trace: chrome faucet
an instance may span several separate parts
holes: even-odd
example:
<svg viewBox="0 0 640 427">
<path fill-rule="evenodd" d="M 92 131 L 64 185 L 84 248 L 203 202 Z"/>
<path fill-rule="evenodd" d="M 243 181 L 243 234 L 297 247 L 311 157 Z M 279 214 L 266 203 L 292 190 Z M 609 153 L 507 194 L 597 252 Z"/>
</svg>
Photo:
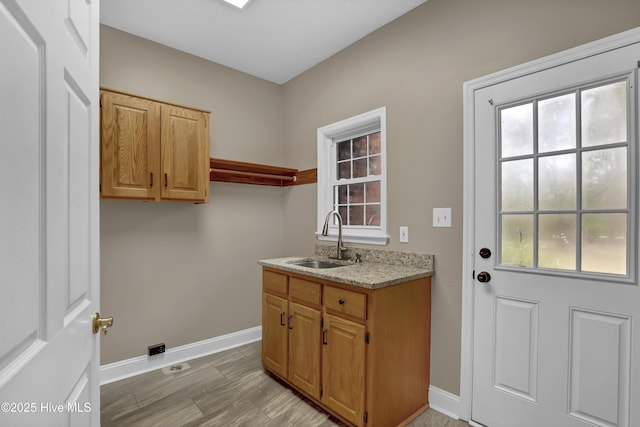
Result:
<svg viewBox="0 0 640 427">
<path fill-rule="evenodd" d="M 335 210 L 331 210 L 326 216 L 322 232 L 322 236 L 327 236 L 329 227 L 329 221 L 332 214 L 336 216 L 338 220 L 338 232 L 337 251 L 335 259 L 341 260 L 345 259 L 343 253 L 347 248 L 343 246 L 342 235 L 342 231 L 343 221 L 341 216 L 339 212 Z"/>
</svg>

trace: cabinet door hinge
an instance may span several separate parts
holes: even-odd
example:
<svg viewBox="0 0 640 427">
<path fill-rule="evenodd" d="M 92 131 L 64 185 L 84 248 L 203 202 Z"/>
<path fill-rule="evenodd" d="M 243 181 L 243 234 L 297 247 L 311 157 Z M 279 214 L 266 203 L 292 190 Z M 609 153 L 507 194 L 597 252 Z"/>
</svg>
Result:
<svg viewBox="0 0 640 427">
<path fill-rule="evenodd" d="M 369 412 L 365 411 L 363 417 L 364 422 L 367 423 L 368 421 L 368 413 Z"/>
<path fill-rule="evenodd" d="M 323 395 L 323 386 L 320 386 L 320 397 L 324 396 Z"/>
<path fill-rule="evenodd" d="M 365 343 L 368 344 L 370 343 L 370 334 L 368 331 L 365 335 Z"/>
<path fill-rule="evenodd" d="M 324 319 L 325 318 L 321 317 L 321 328 L 324 327 Z"/>
</svg>

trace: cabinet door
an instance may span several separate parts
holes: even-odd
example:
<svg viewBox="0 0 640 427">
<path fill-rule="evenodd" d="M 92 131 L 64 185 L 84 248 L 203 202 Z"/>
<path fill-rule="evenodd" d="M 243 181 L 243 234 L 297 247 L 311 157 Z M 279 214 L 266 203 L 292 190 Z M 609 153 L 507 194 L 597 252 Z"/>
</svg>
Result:
<svg viewBox="0 0 640 427">
<path fill-rule="evenodd" d="M 324 388 L 322 402 L 328 407 L 355 425 L 363 425 L 363 420 L 365 396 L 364 390 L 365 386 L 365 326 L 334 316 L 326 314 L 324 320 L 322 360 L 323 384 Z"/>
<path fill-rule="evenodd" d="M 265 367 L 283 378 L 287 378 L 287 326 L 286 326 L 288 314 L 287 309 L 287 300 L 267 293 L 263 293 L 262 332 L 262 361 Z"/>
<path fill-rule="evenodd" d="M 101 96 L 101 196 L 105 198 L 119 198 L 154 199 L 159 195 L 159 154 L 157 142 L 159 138 L 160 122 L 160 105 L 151 101 L 126 95 L 102 91 Z"/>
<path fill-rule="evenodd" d="M 295 303 L 290 303 L 289 319 L 289 365 L 288 378 L 291 383 L 310 396 L 316 399 L 320 399 L 320 378 L 321 314 L 319 310 Z"/>
<path fill-rule="evenodd" d="M 209 144 L 208 115 L 203 112 L 167 105 L 162 107 L 161 155 L 162 169 L 162 181 L 161 194 L 163 199 L 203 201 L 207 201 L 209 185 Z"/>
</svg>

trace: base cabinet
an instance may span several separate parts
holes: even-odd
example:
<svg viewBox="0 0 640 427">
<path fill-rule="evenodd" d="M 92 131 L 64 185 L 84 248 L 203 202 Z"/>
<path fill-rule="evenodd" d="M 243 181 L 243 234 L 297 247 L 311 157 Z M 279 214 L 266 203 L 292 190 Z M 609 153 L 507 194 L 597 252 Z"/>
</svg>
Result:
<svg viewBox="0 0 640 427">
<path fill-rule="evenodd" d="M 316 402 L 320 406 L 350 425 L 359 426 L 392 427 L 409 421 L 428 408 L 430 328 L 431 279 L 427 277 L 373 290 L 343 284 L 263 266 L 263 348 L 262 359 L 265 369 Z"/>
</svg>

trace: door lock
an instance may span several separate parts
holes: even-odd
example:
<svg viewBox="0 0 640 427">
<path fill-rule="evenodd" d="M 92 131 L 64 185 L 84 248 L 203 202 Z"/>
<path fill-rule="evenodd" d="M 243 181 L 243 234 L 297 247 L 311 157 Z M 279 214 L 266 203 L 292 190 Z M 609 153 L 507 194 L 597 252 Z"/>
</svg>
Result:
<svg viewBox="0 0 640 427">
<path fill-rule="evenodd" d="M 107 330 L 113 325 L 113 317 L 101 318 L 99 312 L 95 312 L 93 316 L 92 328 L 93 334 L 97 334 L 99 330 L 102 330 L 102 334 L 105 335 L 107 334 Z"/>
<path fill-rule="evenodd" d="M 492 253 L 490 249 L 485 247 L 484 247 L 479 250 L 479 254 L 481 258 L 486 259 L 491 257 Z"/>
</svg>

